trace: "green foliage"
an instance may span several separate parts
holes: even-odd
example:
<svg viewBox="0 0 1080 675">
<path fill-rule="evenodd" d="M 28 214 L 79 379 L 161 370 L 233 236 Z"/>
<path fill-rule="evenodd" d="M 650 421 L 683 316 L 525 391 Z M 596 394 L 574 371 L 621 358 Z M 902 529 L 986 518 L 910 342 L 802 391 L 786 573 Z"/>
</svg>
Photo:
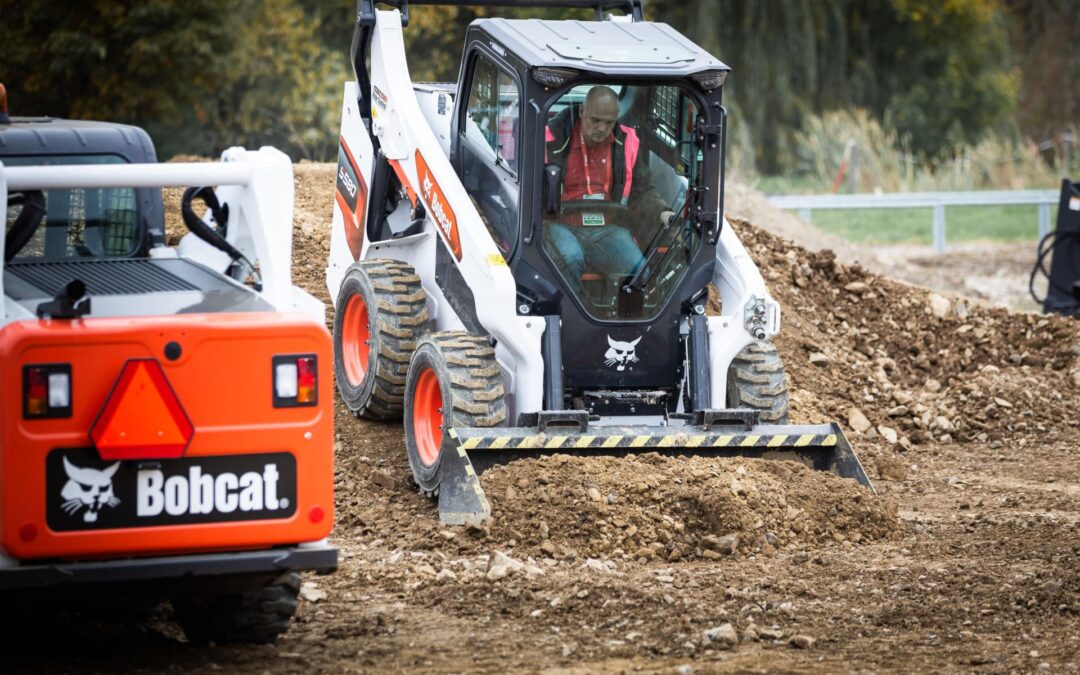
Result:
<svg viewBox="0 0 1080 675">
<path fill-rule="evenodd" d="M 218 3 L 212 0 L 123 2 L 118 0 L 87 0 L 81 3 L 5 2 L 0 11 L 0 74 L 8 88 L 12 114 L 92 117 L 133 122 L 157 119 L 167 123 L 178 122 L 187 106 L 191 106 L 212 83 L 215 66 L 221 61 L 218 46 L 230 43 L 230 26 L 219 17 Z"/>
<path fill-rule="evenodd" d="M 1056 189 L 1062 176 L 1080 174 L 1080 152 L 1049 158 L 1042 156 L 1036 144 L 1023 138 L 1015 128 L 991 132 L 976 143 L 959 147 L 938 156 L 934 162 L 924 161 L 910 151 L 910 139 L 888 130 L 866 110 L 857 109 L 809 116 L 804 121 L 803 130 L 795 134 L 795 152 L 798 162 L 793 173 L 802 179 L 796 184 L 789 181 L 785 186 L 770 184 L 770 192 L 826 192 L 831 189 L 847 145 L 853 143 L 855 156 L 849 166 L 857 166 L 857 171 L 849 170 L 839 190 L 847 193 L 852 187 L 851 176 L 856 175 L 854 192 L 884 192 L 1003 189 Z M 1072 128 L 1075 137 L 1080 128 Z"/>
<path fill-rule="evenodd" d="M 790 171 L 820 161 L 807 154 L 808 138 L 824 131 L 815 127 L 827 112 L 859 109 L 880 128 L 872 143 L 895 142 L 910 162 L 948 162 L 964 146 L 976 146 L 988 133 L 1009 130 L 1019 86 L 1024 85 L 1019 118 L 1026 132 L 1050 135 L 1079 120 L 1080 94 L 1068 84 L 1080 69 L 1074 1 L 1063 0 L 647 0 L 646 17 L 674 25 L 734 68 L 727 86 L 731 166 L 738 171 Z M 139 124 L 152 133 L 162 158 L 178 153 L 214 155 L 229 145 L 276 145 L 297 158 L 332 159 L 336 144 L 343 82 L 353 76 L 348 57 L 356 15 L 356 0 L 186 0 L 88 0 L 78 3 L 0 1 L 0 78 L 8 85 L 13 113 L 106 119 Z M 456 81 L 467 24 L 479 17 L 591 19 L 592 10 L 413 5 L 405 40 L 413 80 Z M 1012 67 L 1006 21 L 1023 71 Z M 827 135 L 822 144 L 847 142 Z"/>
<path fill-rule="evenodd" d="M 1008 69 L 1009 55 L 1001 10 L 993 0 L 893 0 L 901 32 L 909 37 L 896 56 L 901 66 L 892 70 L 892 97 L 885 107 L 886 124 L 909 138 L 912 150 L 922 157 L 933 157 L 954 148 L 976 143 L 990 130 L 1011 119 L 1017 88 L 1016 75 Z"/>
<path fill-rule="evenodd" d="M 241 23 L 231 50 L 230 68 L 222 72 L 209 98 L 194 107 L 195 117 L 209 128 L 211 146 L 219 149 L 231 144 L 252 147 L 269 144 L 290 152 L 295 158 L 327 158 L 335 151 L 341 101 L 341 84 L 346 77 L 344 60 L 326 58 L 318 38 L 320 24 L 308 18 L 294 0 L 246 0 L 239 4 Z"/>
<path fill-rule="evenodd" d="M 178 3 L 165 0 L 91 0 L 81 3 L 28 2 L 4 8 L 0 31 L 0 71 L 9 89 L 12 114 L 101 119 L 142 125 L 153 135 L 161 158 L 180 153 L 216 154 L 230 145 L 258 146 L 272 143 L 296 157 L 330 157 L 338 123 L 341 85 L 345 78 L 344 63 L 325 58 L 318 36 L 319 22 L 307 19 L 296 0 L 241 0 L 228 3 L 200 0 Z"/>
<path fill-rule="evenodd" d="M 1018 58 L 1021 71 L 1018 122 L 1023 132 L 1040 140 L 1051 139 L 1066 127 L 1080 123 L 1080 88 L 1075 85 L 1080 69 L 1080 25 L 1076 0 L 1008 0 L 1010 42 Z"/>
<path fill-rule="evenodd" d="M 728 96 L 737 102 L 757 148 L 756 165 L 766 172 L 789 170 L 797 164 L 795 135 L 809 114 L 841 109 L 866 108 L 896 135 L 909 139 L 909 149 L 923 158 L 933 158 L 959 144 L 970 143 L 1009 118 L 1016 89 L 1015 75 L 1009 70 L 1009 56 L 1000 0 L 838 0 L 826 3 L 813 0 L 788 0 L 693 2 L 658 0 L 652 8 L 734 69 L 728 81 Z"/>
</svg>

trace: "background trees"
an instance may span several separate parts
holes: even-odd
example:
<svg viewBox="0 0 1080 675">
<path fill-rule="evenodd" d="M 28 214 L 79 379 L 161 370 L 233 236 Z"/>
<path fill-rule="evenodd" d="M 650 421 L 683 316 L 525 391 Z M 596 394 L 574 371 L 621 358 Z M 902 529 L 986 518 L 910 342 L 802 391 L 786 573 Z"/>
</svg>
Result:
<svg viewBox="0 0 1080 675">
<path fill-rule="evenodd" d="M 830 111 L 862 109 L 908 152 L 926 163 L 978 142 L 990 132 L 1022 132 L 1042 140 L 1080 120 L 1080 89 L 1074 85 L 1080 66 L 1080 32 L 1072 0 L 648 0 L 648 18 L 670 23 L 733 67 L 726 98 L 732 108 L 732 129 L 747 163 L 766 173 L 792 172 L 800 166 L 798 137 Z M 89 0 L 79 3 L 0 1 L 0 80 L 8 85 L 13 113 L 95 118 L 137 123 L 151 131 L 163 158 L 178 153 L 215 154 L 228 144 L 277 144 L 296 158 L 331 159 L 336 139 L 342 82 L 352 74 L 347 58 L 356 8 L 355 0 L 237 0 L 225 4 L 206 0 Z M 455 80 L 465 27 L 476 17 L 488 15 L 587 18 L 592 12 L 413 6 L 406 36 L 413 79 Z"/>
</svg>

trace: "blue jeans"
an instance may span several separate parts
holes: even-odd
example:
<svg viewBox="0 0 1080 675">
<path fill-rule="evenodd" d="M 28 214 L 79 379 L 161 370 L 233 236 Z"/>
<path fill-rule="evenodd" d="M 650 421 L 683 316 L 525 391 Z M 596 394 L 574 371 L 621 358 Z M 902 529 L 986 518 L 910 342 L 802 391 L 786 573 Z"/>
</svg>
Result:
<svg viewBox="0 0 1080 675">
<path fill-rule="evenodd" d="M 588 226 L 568 226 L 557 223 L 547 223 L 547 238 L 557 253 L 563 270 L 569 276 L 567 280 L 576 293 L 580 293 L 580 277 L 586 270 L 604 275 L 615 274 L 626 276 L 633 275 L 644 261 L 641 250 L 628 230 L 618 225 Z"/>
</svg>

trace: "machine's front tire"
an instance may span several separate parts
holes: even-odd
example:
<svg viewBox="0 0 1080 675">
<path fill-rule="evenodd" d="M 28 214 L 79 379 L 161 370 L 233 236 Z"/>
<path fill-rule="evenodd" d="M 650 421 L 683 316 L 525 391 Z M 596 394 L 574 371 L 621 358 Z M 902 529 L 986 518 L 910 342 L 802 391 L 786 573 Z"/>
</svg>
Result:
<svg viewBox="0 0 1080 675">
<path fill-rule="evenodd" d="M 727 408 L 747 408 L 759 411 L 761 422 L 775 424 L 786 424 L 788 419 L 789 398 L 783 363 L 776 347 L 770 342 L 756 341 L 743 349 L 733 360 L 728 370 L 727 387 Z"/>
<path fill-rule="evenodd" d="M 279 575 L 268 583 L 234 594 L 224 594 L 203 598 L 178 598 L 172 600 L 175 619 L 191 642 L 242 643 L 265 644 L 272 643 L 287 630 L 291 619 L 296 612 L 298 595 L 301 586 L 300 575 L 294 571 Z"/>
<path fill-rule="evenodd" d="M 448 427 L 492 427 L 504 425 L 507 417 L 503 384 L 493 348 L 486 338 L 459 331 L 435 332 L 421 338 L 412 357 L 406 382 L 404 422 L 408 457 L 414 479 L 421 491 L 430 496 L 437 496 L 441 478 L 441 451 L 443 434 Z"/>
<path fill-rule="evenodd" d="M 339 289 L 334 324 L 335 379 L 340 393 L 348 408 L 358 417 L 381 420 L 398 419 L 403 412 L 405 380 L 410 359 L 418 338 L 426 332 L 429 316 L 420 279 L 410 265 L 396 260 L 375 259 L 362 261 L 350 267 Z"/>
</svg>

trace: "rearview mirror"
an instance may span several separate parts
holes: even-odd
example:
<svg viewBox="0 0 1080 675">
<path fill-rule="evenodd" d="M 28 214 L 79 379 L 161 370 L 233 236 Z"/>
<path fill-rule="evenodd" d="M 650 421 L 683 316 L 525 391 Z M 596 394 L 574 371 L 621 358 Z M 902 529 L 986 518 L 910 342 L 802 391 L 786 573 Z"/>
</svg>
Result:
<svg viewBox="0 0 1080 675">
<path fill-rule="evenodd" d="M 553 164 L 545 164 L 543 172 L 543 206 L 545 215 L 558 215 L 561 194 L 562 169 L 559 165 Z"/>
</svg>

